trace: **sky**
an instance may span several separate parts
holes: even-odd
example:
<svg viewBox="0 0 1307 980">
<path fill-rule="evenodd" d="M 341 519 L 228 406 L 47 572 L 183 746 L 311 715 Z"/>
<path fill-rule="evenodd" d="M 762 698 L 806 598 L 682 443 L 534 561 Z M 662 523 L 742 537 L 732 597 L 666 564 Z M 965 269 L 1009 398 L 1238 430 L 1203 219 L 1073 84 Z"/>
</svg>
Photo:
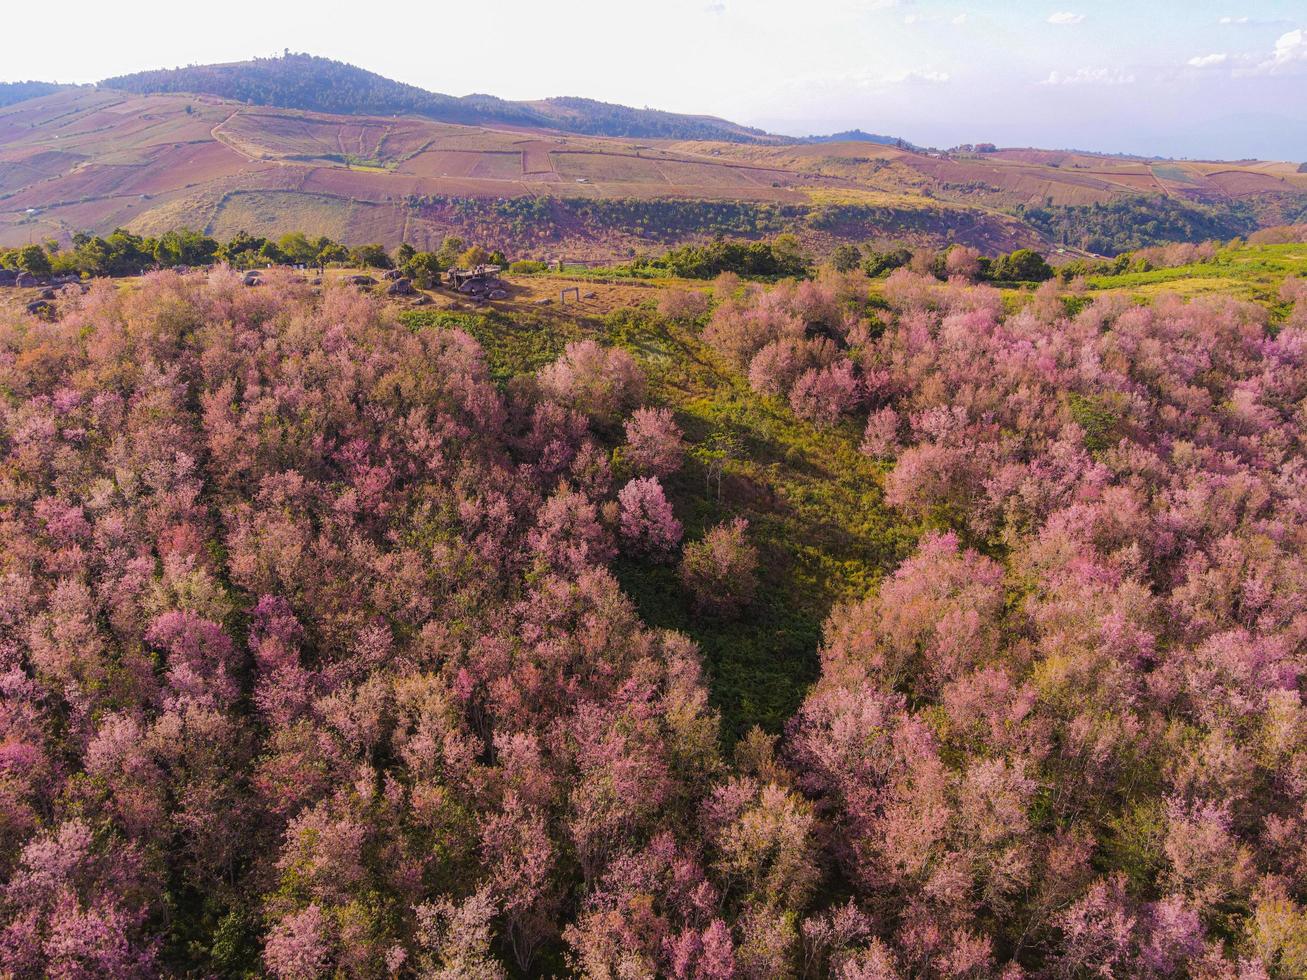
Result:
<svg viewBox="0 0 1307 980">
<path fill-rule="evenodd" d="M 53 29 L 42 4 L 20 4 L 5 12 L 0 48 L 0 81 L 30 78 L 81 83 L 148 68 L 240 60 L 292 50 L 336 58 L 427 89 L 456 95 L 484 92 L 515 100 L 573 94 L 636 106 L 717 115 L 782 134 L 805 135 L 858 128 L 940 147 L 976 142 L 1220 159 L 1255 157 L 1307 161 L 1307 3 L 1302 0 L 690 0 L 490 0 L 484 3 L 393 0 L 372 5 L 330 0 L 292 4 L 227 0 L 193 15 L 174 0 L 64 0 Z"/>
</svg>

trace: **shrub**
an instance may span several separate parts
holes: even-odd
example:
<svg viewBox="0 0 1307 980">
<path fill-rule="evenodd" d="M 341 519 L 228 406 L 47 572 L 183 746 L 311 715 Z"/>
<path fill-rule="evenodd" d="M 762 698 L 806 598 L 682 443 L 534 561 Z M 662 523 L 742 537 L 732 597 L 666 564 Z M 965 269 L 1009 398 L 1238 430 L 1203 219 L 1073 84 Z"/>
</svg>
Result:
<svg viewBox="0 0 1307 980">
<path fill-rule="evenodd" d="M 676 320 L 691 320 L 696 319 L 706 313 L 709 307 L 708 295 L 698 290 L 668 289 L 663 291 L 658 300 L 658 312 L 665 318 Z"/>
<path fill-rule="evenodd" d="M 700 540 L 686 546 L 680 567 L 680 578 L 698 611 L 725 618 L 734 617 L 754 600 L 757 588 L 758 551 L 747 539 L 748 522 L 740 517 L 728 523 L 714 527 Z"/>
<path fill-rule="evenodd" d="M 645 387 L 644 375 L 629 353 L 619 348 L 605 348 L 589 339 L 569 343 L 558 360 L 540 370 L 537 376 L 541 390 L 549 398 L 591 416 L 602 423 L 612 423 L 642 399 Z"/>
<path fill-rule="evenodd" d="M 533 274 L 545 272 L 549 268 L 546 262 L 535 260 L 518 260 L 511 263 L 508 268 L 508 271 L 513 274 Z"/>
</svg>

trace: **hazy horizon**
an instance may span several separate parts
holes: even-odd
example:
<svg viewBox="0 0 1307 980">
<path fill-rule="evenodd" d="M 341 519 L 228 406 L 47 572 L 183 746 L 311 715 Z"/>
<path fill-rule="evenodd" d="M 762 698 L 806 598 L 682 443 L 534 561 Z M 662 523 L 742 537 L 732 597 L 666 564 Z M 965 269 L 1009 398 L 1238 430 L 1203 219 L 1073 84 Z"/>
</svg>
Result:
<svg viewBox="0 0 1307 980">
<path fill-rule="evenodd" d="M 859 129 L 937 146 L 979 142 L 1179 157 L 1307 159 L 1307 17 L 1295 4 L 1274 0 L 1253 3 L 1095 0 L 1009 3 L 930 0 L 812 0 L 797 18 L 792 6 L 769 0 L 670 0 L 656 18 L 638 17 L 591 0 L 542 7 L 510 0 L 484 11 L 453 41 L 446 34 L 456 28 L 448 12 L 405 2 L 389 4 L 383 16 L 359 18 L 356 7 L 325 2 L 306 14 L 235 0 L 196 30 L 151 32 L 149 24 L 177 25 L 176 8 L 145 0 L 129 20 L 97 5 L 75 1 L 55 59 L 44 45 L 6 52 L 5 79 L 85 83 L 145 69 L 245 60 L 289 49 L 334 58 L 422 88 L 457 95 L 479 92 L 520 100 L 569 95 L 678 112 L 715 115 L 792 137 Z M 6 15 L 12 37 L 39 36 L 47 25 L 39 9 L 26 7 Z"/>
</svg>

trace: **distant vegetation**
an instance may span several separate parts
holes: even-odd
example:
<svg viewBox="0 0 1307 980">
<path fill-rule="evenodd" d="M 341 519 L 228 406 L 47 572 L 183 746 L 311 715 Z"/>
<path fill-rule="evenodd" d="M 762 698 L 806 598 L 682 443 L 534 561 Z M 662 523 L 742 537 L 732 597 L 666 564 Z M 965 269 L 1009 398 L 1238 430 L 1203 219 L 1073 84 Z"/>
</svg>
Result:
<svg viewBox="0 0 1307 980">
<path fill-rule="evenodd" d="M 19 81 L 17 82 L 0 82 L 0 107 L 11 105 L 30 99 L 48 95 L 69 87 L 61 84 L 37 81 Z"/>
<path fill-rule="evenodd" d="M 483 94 L 458 97 L 430 92 L 345 63 L 305 54 L 287 52 L 283 57 L 228 64 L 154 70 L 104 79 L 102 87 L 142 94 L 162 93 L 202 93 L 248 103 L 337 114 L 414 115 L 459 124 L 495 123 L 549 128 L 592 135 L 652 138 L 752 141 L 767 134 L 719 119 L 627 107 L 578 98 L 558 98 L 532 102 L 514 102 Z"/>
<path fill-rule="evenodd" d="M 658 259 L 637 260 L 631 267 L 638 269 L 656 268 L 676 277 L 699 279 L 711 279 L 727 271 L 741 276 L 773 278 L 806 275 L 808 263 L 795 237 L 783 234 L 770 242 L 751 242 L 718 240 L 703 246 L 687 245 L 673 250 Z"/>
<path fill-rule="evenodd" d="M 25 271 L 37 276 L 120 277 L 138 275 L 151 269 L 226 264 L 241 270 L 261 269 L 274 265 L 320 266 L 347 263 L 357 267 L 383 269 L 398 268 L 424 288 L 433 285 L 439 273 L 455 266 L 473 266 L 483 264 L 508 264 L 503 252 L 469 244 L 459 237 L 447 237 L 436 252 L 419 252 L 406 243 L 389 253 L 379 242 L 347 246 L 328 237 L 289 232 L 275 239 L 252 235 L 242 230 L 225 242 L 189 229 L 172 230 L 156 237 L 138 235 L 119 228 L 106 237 L 80 233 L 74 235 L 71 248 L 63 248 L 55 241 L 0 251 L 0 268 Z"/>
<path fill-rule="evenodd" d="M 1032 249 L 1019 249 L 992 257 L 984 256 L 976 249 L 960 245 L 954 245 L 942 250 L 927 248 L 911 249 L 899 247 L 885 251 L 870 251 L 862 261 L 863 271 L 871 278 L 884 277 L 901 268 L 906 268 L 920 275 L 928 275 L 942 281 L 957 278 L 972 282 L 1020 283 L 1043 282 L 1053 277 L 1054 271 L 1042 255 Z M 859 256 L 837 249 L 832 259 L 839 270 L 856 267 Z"/>
<path fill-rule="evenodd" d="M 783 233 L 819 232 L 834 237 L 857 240 L 888 234 L 915 234 L 950 239 L 997 232 L 995 217 L 983 212 L 950 208 L 924 201 L 920 204 L 813 203 L 779 203 L 745 200 L 615 197 L 596 198 L 531 196 L 499 198 L 460 197 L 444 195 L 411 195 L 404 200 L 409 208 L 425 217 L 448 217 L 488 235 L 496 232 L 517 238 L 536 237 L 565 238 L 579 226 L 591 231 L 610 231 L 652 242 L 669 243 L 696 236 L 756 238 Z"/>
<path fill-rule="evenodd" d="M 1054 242 L 1109 256 L 1149 246 L 1178 241 L 1198 241 L 1215 238 L 1224 239 L 1247 235 L 1258 228 L 1259 220 L 1251 203 L 1242 201 L 1218 205 L 1200 205 L 1164 197 L 1139 195 L 1091 205 L 1055 206 L 1049 205 L 1017 210 L 1020 216 Z"/>
<path fill-rule="evenodd" d="M 826 135 L 814 135 L 798 140 L 803 143 L 854 142 L 864 142 L 900 148 L 917 149 L 914 145 L 901 138 L 878 134 L 868 133 L 860 129 L 854 129 Z"/>
</svg>

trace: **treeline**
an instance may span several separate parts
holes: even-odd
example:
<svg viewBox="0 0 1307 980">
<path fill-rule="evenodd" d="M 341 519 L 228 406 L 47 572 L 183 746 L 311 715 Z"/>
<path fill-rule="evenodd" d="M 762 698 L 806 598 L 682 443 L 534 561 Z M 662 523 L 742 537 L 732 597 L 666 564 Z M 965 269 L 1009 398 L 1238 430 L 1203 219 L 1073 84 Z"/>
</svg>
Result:
<svg viewBox="0 0 1307 980">
<path fill-rule="evenodd" d="M 719 239 L 705 245 L 686 245 L 672 250 L 657 258 L 638 257 L 625 268 L 637 274 L 650 272 L 692 279 L 711 279 L 723 273 L 758 278 L 804 277 L 809 271 L 809 259 L 795 236 L 783 233 L 768 241 L 759 242 Z"/>
<path fill-rule="evenodd" d="M 247 62 L 217 65 L 191 65 L 183 68 L 153 70 L 110 78 L 100 83 L 104 87 L 141 94 L 164 93 L 202 93 L 253 104 L 331 113 L 380 115 L 411 114 L 467 124 L 487 120 L 527 125 L 540 122 L 533 113 L 489 96 L 472 96 L 462 99 L 427 91 L 336 60 L 289 52 L 281 58 L 256 58 Z"/>
<path fill-rule="evenodd" d="M 423 286 L 433 285 L 440 272 L 457 265 L 507 264 L 504 253 L 469 244 L 459 237 L 447 237 L 437 251 L 420 252 L 406 242 L 391 252 L 377 242 L 350 247 L 325 236 L 309 236 L 296 230 L 274 239 L 251 235 L 242 230 L 226 242 L 189 229 L 172 230 L 156 237 L 138 235 L 119 228 L 107 236 L 77 233 L 68 249 L 53 241 L 0 251 L 0 268 L 24 271 L 40 277 L 74 275 L 87 278 L 137 275 L 154 268 L 195 267 L 222 264 L 245 270 L 278 265 L 326 266 L 338 263 L 373 269 L 397 268 Z"/>
<path fill-rule="evenodd" d="M 1038 251 L 1021 249 L 991 257 L 982 255 L 977 249 L 955 244 L 944 249 L 896 247 L 885 251 L 865 250 L 848 243 L 835 247 L 825 262 L 840 274 L 861 269 L 869 278 L 881 278 L 900 268 L 946 280 L 959 277 L 972 282 L 983 281 L 999 283 L 1043 282 L 1054 277 L 1054 270 Z M 755 279 L 807 278 L 816 264 L 796 236 L 786 233 L 761 242 L 720 238 L 706 244 L 681 246 L 656 257 L 640 256 L 613 271 L 634 276 L 671 276 L 690 279 L 712 279 L 724 273 Z"/>
<path fill-rule="evenodd" d="M 742 126 L 722 119 L 681 114 L 652 109 L 640 109 L 583 98 L 571 97 L 557 97 L 544 100 L 540 107 L 556 128 L 563 124 L 572 131 L 592 135 L 636 135 L 650 138 L 723 140 L 745 142 L 768 136 L 764 130 Z"/>
<path fill-rule="evenodd" d="M 61 84 L 37 81 L 17 81 L 15 82 L 0 82 L 0 107 L 8 106 L 31 99 L 51 94 L 69 87 Z"/>
<path fill-rule="evenodd" d="M 685 234 L 703 234 L 753 236 L 778 233 L 802 223 L 810 210 L 802 206 L 774 204 L 766 202 L 674 199 L 615 198 L 611 199 L 576 199 L 563 204 L 580 218 L 600 227 L 648 238 L 672 239 Z"/>
<path fill-rule="evenodd" d="M 864 256 L 855 245 L 843 245 L 833 251 L 830 262 L 838 271 L 847 272 L 860 267 L 871 278 L 883 277 L 900 268 L 907 268 L 916 273 L 944 280 L 959 277 L 969 281 L 1006 282 L 1042 282 L 1053 278 L 1054 270 L 1039 252 L 1025 248 L 991 257 L 983 255 L 973 247 L 954 244 L 942 250 L 926 248 L 913 249 L 899 247 L 884 251 L 868 251 Z"/>
<path fill-rule="evenodd" d="M 1259 228 L 1259 221 L 1251 204 L 1243 201 L 1220 205 L 1201 205 L 1163 197 L 1148 197 L 1140 195 L 1089 205 L 1056 206 L 1052 205 L 1017 210 L 1021 218 L 1055 242 L 1103 255 L 1113 256 L 1147 247 L 1180 241 L 1198 241 L 1245 236 Z"/>
<path fill-rule="evenodd" d="M 405 198 L 406 206 L 422 216 L 453 219 L 468 230 L 497 230 L 516 236 L 564 238 L 578 225 L 669 245 L 693 236 L 757 238 L 785 233 L 804 234 L 814 232 L 846 240 L 870 239 L 890 234 L 912 234 L 949 240 L 992 237 L 986 232 L 997 232 L 996 219 L 986 213 L 930 206 L 913 207 L 851 203 L 802 204 L 759 201 L 656 198 L 515 197 L 487 199 L 434 195 L 411 195 Z"/>
<path fill-rule="evenodd" d="M 554 98 L 535 103 L 514 102 L 483 94 L 456 97 L 405 84 L 341 61 L 288 51 L 282 57 L 260 58 L 240 63 L 153 70 L 110 78 L 100 83 L 104 87 L 141 94 L 163 93 L 203 93 L 252 104 L 348 115 L 414 115 L 459 124 L 500 123 L 532 127 L 545 127 L 590 135 L 682 139 L 706 139 L 749 142 L 767 134 L 723 120 L 615 105 L 579 98 Z"/>
</svg>

